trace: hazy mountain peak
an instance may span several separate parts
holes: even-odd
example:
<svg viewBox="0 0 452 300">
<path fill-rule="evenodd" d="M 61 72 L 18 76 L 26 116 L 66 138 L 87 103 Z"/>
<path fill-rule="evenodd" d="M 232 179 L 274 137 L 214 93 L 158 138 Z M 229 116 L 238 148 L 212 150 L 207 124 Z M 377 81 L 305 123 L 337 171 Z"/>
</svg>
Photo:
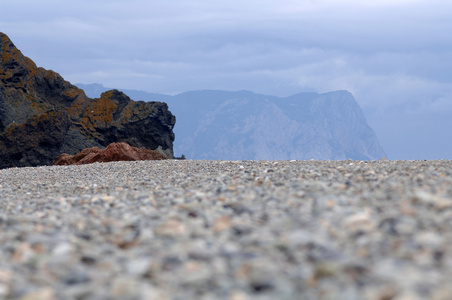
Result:
<svg viewBox="0 0 452 300">
<path fill-rule="evenodd" d="M 175 153 L 182 154 L 191 159 L 221 159 L 230 160 L 253 159 L 283 160 L 288 159 L 351 159 L 367 160 L 378 159 L 386 156 L 373 130 L 369 127 L 361 109 L 350 92 L 343 90 L 329 92 L 321 94 L 310 92 L 299 93 L 288 97 L 280 97 L 257 94 L 247 90 L 233 91 L 211 90 L 189 91 L 173 96 L 126 90 L 131 97 L 141 97 L 146 100 L 161 100 L 167 102 L 171 111 L 177 117 L 177 124 L 174 130 L 176 137 L 174 145 Z M 99 88 L 97 84 L 91 87 Z"/>
</svg>

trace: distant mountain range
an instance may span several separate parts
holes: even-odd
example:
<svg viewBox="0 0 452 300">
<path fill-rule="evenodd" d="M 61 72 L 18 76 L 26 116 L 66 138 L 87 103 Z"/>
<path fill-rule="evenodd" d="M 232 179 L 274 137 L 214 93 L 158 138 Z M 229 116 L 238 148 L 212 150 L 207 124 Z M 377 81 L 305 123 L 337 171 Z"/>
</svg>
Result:
<svg viewBox="0 0 452 300">
<path fill-rule="evenodd" d="M 212 90 L 192 91 L 172 96 L 133 90 L 121 90 L 134 100 L 159 101 L 168 103 L 169 109 L 176 117 L 174 151 L 176 155 L 184 155 L 190 159 L 253 160 L 342 160 L 346 159 L 361 160 L 371 160 L 380 159 L 386 156 L 373 130 L 369 127 L 361 109 L 351 94 L 346 91 L 336 91 L 323 94 L 311 93 L 301 93 L 285 98 L 256 94 L 246 90 L 233 92 Z M 98 97 L 103 92 L 110 89 L 98 84 L 75 84 L 90 97 Z"/>
</svg>

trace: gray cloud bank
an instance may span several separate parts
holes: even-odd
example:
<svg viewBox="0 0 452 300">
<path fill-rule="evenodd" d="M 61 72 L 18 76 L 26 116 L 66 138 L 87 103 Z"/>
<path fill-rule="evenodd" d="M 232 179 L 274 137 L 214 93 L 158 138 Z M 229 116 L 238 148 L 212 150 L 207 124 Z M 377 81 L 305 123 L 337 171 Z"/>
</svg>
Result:
<svg viewBox="0 0 452 300">
<path fill-rule="evenodd" d="M 101 83 L 107 86 L 171 94 L 196 89 L 250 90 L 260 93 L 285 96 L 303 91 L 324 92 L 345 89 L 353 93 L 391 159 L 452 159 L 452 41 L 449 37 L 452 27 L 452 2 L 444 1 L 408 0 L 379 1 L 375 4 L 349 0 L 247 1 L 187 1 L 175 0 L 170 2 L 138 0 L 124 1 L 59 1 L 55 0 L 29 1 L 18 0 L 2 3 L 0 14 L 0 30 L 6 33 L 22 51 L 39 65 L 57 71 L 66 79 L 74 83 Z"/>
</svg>

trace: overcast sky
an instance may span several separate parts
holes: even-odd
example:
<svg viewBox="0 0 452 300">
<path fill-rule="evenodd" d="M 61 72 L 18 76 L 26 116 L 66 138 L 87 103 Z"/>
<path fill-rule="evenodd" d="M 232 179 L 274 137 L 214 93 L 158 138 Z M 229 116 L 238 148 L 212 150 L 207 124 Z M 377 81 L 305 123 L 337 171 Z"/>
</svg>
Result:
<svg viewBox="0 0 452 300">
<path fill-rule="evenodd" d="M 452 0 L 231 0 L 176 0 L 166 1 L 144 0 L 13 0 L 0 3 L 0 30 L 8 35 L 22 52 L 44 68 L 55 70 L 72 83 L 99 83 L 109 87 L 140 90 L 170 94 L 197 89 L 249 90 L 270 95 L 285 96 L 305 91 L 325 92 L 344 89 L 351 92 L 363 109 L 370 125 L 376 132 L 390 159 L 452 159 Z"/>
</svg>

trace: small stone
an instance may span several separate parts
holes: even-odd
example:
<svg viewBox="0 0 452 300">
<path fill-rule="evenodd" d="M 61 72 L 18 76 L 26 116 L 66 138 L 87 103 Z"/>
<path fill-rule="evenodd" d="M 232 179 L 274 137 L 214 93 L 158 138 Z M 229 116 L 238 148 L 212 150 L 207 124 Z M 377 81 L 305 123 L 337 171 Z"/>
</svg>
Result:
<svg viewBox="0 0 452 300">
<path fill-rule="evenodd" d="M 53 288 L 47 287 L 46 288 L 42 288 L 42 289 L 30 292 L 21 297 L 20 300 L 51 300 L 55 299 L 54 292 Z"/>
<path fill-rule="evenodd" d="M 151 265 L 151 260 L 148 258 L 142 258 L 138 259 L 134 259 L 128 262 L 126 268 L 128 273 L 132 275 L 144 276 L 145 274 L 149 272 Z"/>
<path fill-rule="evenodd" d="M 6 297 L 10 294 L 11 290 L 11 289 L 10 285 L 2 282 L 0 282 L 0 299 L 6 299 Z"/>
<path fill-rule="evenodd" d="M 0 269 L 0 299 L 4 299 L 9 295 L 11 291 L 11 287 L 10 283 L 12 278 L 11 279 L 12 274 L 11 271 L 3 269 Z"/>
<path fill-rule="evenodd" d="M 16 249 L 12 257 L 12 261 L 15 262 L 19 263 L 23 263 L 29 260 L 34 254 L 34 252 L 29 243 L 21 243 Z"/>
<path fill-rule="evenodd" d="M 191 261 L 186 262 L 182 268 L 181 272 L 182 280 L 185 284 L 195 286 L 207 285 L 212 278 L 212 272 L 207 264 L 199 261 L 189 260 Z"/>
<path fill-rule="evenodd" d="M 419 296 L 414 292 L 412 291 L 406 291 L 399 294 L 395 297 L 392 299 L 397 300 L 421 300 L 424 298 Z"/>
<path fill-rule="evenodd" d="M 113 281 L 111 290 L 111 294 L 114 298 L 115 299 L 131 299 L 139 292 L 137 288 L 138 287 L 138 283 L 137 282 L 134 278 L 128 277 L 118 277 Z"/>
<path fill-rule="evenodd" d="M 7 283 L 11 280 L 11 275 L 12 277 L 11 273 L 12 274 L 10 270 L 2 269 L 0 269 L 0 282 Z"/>
<path fill-rule="evenodd" d="M 101 195 L 101 198 L 104 202 L 109 203 L 113 202 L 117 199 L 113 196 L 107 195 Z"/>
<path fill-rule="evenodd" d="M 142 284 L 142 286 L 140 286 L 140 290 L 141 298 L 138 299 L 145 299 L 154 300 L 152 299 L 161 300 L 170 300 L 168 293 L 159 288 L 152 286 L 149 284 Z"/>
<path fill-rule="evenodd" d="M 229 300 L 248 300 L 250 299 L 247 295 L 246 293 L 239 291 L 233 291 L 230 295 L 228 299 Z"/>
<path fill-rule="evenodd" d="M 64 278 L 64 282 L 68 285 L 76 285 L 89 282 L 91 279 L 88 273 L 83 270 L 80 268 L 78 269 L 70 270 L 66 276 Z"/>
<path fill-rule="evenodd" d="M 369 210 L 365 210 L 365 211 L 354 214 L 348 217 L 344 220 L 344 227 L 346 227 L 349 231 L 353 232 L 353 233 L 358 231 L 369 232 L 373 230 L 375 226 L 374 222 L 371 217 Z"/>
<path fill-rule="evenodd" d="M 181 236 L 185 235 L 189 232 L 188 231 L 186 227 L 183 223 L 178 220 L 174 219 L 171 219 L 155 229 L 155 233 L 159 235 L 168 236 Z"/>
<path fill-rule="evenodd" d="M 188 252 L 187 250 L 188 257 L 194 260 L 209 261 L 215 254 L 212 250 L 207 247 L 206 243 L 200 241 L 196 243 L 195 243 L 189 247 Z"/>
<path fill-rule="evenodd" d="M 230 217 L 228 216 L 222 216 L 214 221 L 214 224 L 213 228 L 215 233 L 217 233 L 221 232 L 230 228 L 232 223 Z"/>
<path fill-rule="evenodd" d="M 438 234 L 434 232 L 429 231 L 427 232 L 423 232 L 419 233 L 415 236 L 415 240 L 417 244 L 425 248 L 428 248 L 436 250 L 441 248 L 443 243 L 443 237 Z"/>
<path fill-rule="evenodd" d="M 436 195 L 423 191 L 417 191 L 413 199 L 415 202 L 419 202 L 425 205 L 431 206 L 437 209 L 437 210 L 441 210 L 448 209 L 452 207 L 452 199 Z"/>
<path fill-rule="evenodd" d="M 375 287 L 371 287 L 365 290 L 363 299 L 376 300 L 390 300 L 394 299 L 398 292 L 394 286 L 388 285 L 389 286 Z"/>
<path fill-rule="evenodd" d="M 450 300 L 451 298 L 452 292 L 452 288 L 450 285 L 450 283 L 447 283 L 434 291 L 431 299 L 434 300 Z"/>
<path fill-rule="evenodd" d="M 334 276 L 340 272 L 341 270 L 340 264 L 336 263 L 332 261 L 326 261 L 324 262 L 319 262 L 315 264 L 314 274 L 314 278 L 317 280 L 328 277 Z"/>
<path fill-rule="evenodd" d="M 64 256 L 72 254 L 74 251 L 75 250 L 72 244 L 64 242 L 59 244 L 53 249 L 52 254 L 55 256 Z"/>
</svg>

